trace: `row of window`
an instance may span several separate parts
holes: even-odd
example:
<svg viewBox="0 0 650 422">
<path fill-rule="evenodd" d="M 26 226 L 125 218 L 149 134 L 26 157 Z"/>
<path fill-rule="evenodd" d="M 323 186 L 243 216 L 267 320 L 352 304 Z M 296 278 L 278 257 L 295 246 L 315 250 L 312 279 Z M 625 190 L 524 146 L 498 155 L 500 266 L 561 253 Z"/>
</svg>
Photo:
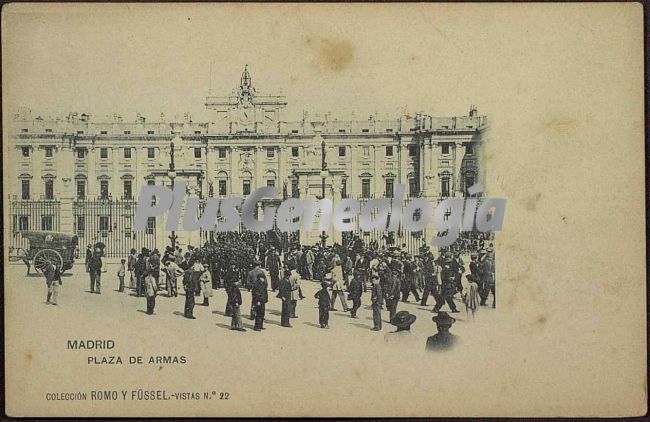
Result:
<svg viewBox="0 0 650 422">
<path fill-rule="evenodd" d="M 133 199 L 133 184 L 132 180 L 123 180 L 123 199 Z M 76 187 L 77 199 L 86 199 L 86 180 L 77 180 Z M 54 181 L 48 178 L 45 182 L 45 199 L 54 199 Z M 24 201 L 30 199 L 30 180 L 25 179 L 21 180 L 22 186 L 21 197 Z M 100 180 L 100 199 L 109 199 L 109 180 Z M 409 196 L 416 196 L 419 192 L 419 184 L 417 179 L 413 178 L 409 180 Z M 371 196 L 370 183 L 370 178 L 362 178 L 362 196 L 367 198 Z M 222 196 L 227 195 L 227 181 L 222 179 L 217 182 L 217 195 Z M 394 189 L 394 179 L 386 178 L 385 193 L 386 197 L 392 197 Z M 251 192 L 251 180 L 242 180 L 242 191 L 243 195 L 249 195 Z M 292 197 L 299 197 L 299 190 L 297 179 L 292 179 Z M 449 178 L 443 178 L 443 183 L 442 188 L 443 196 L 448 196 L 449 190 Z M 347 197 L 347 179 L 342 179 L 342 193 L 343 197 Z M 268 179 L 266 183 L 267 187 L 275 187 L 275 179 Z"/>
<path fill-rule="evenodd" d="M 30 231 L 30 216 L 26 215 L 19 215 L 15 221 L 16 227 L 14 227 L 14 231 Z M 99 216 L 99 233 L 102 237 L 106 237 L 112 230 L 109 216 Z M 77 215 L 79 216 L 75 216 L 75 223 L 74 232 L 78 235 L 83 235 L 86 230 L 86 217 Z M 43 215 L 41 218 L 41 222 L 40 229 L 50 231 L 54 230 L 54 215 Z M 147 218 L 146 234 L 153 234 L 155 230 L 156 222 L 154 217 Z M 125 237 L 130 238 L 132 235 L 132 231 L 130 226 L 128 226 L 123 230 Z M 130 223 L 130 219 L 126 219 L 125 222 Z"/>
<path fill-rule="evenodd" d="M 450 143 L 441 143 L 441 153 L 445 155 L 450 153 Z M 409 145 L 409 156 L 413 157 L 418 155 L 418 147 L 415 145 Z M 123 158 L 128 159 L 132 159 L 132 148 L 123 148 Z M 394 146 L 385 146 L 385 155 L 391 158 L 394 154 Z M 273 158 L 275 155 L 275 147 L 266 147 L 267 158 Z M 345 146 L 338 146 L 338 157 L 345 157 L 347 150 Z M 86 150 L 83 148 L 77 148 L 77 156 L 80 160 L 85 158 Z M 100 148 L 100 159 L 108 159 L 108 148 Z M 147 148 L 147 159 L 155 159 L 155 148 Z M 53 156 L 53 147 L 47 146 L 45 149 L 45 157 L 50 158 Z M 227 149 L 222 147 L 217 149 L 219 158 L 226 158 L 226 153 Z M 202 148 L 193 148 L 195 158 L 202 158 Z M 22 153 L 23 157 L 30 157 L 30 147 L 22 147 Z M 299 157 L 299 147 L 291 147 L 291 153 L 292 157 Z M 370 156 L 370 146 L 363 146 L 363 152 L 364 156 Z M 467 144 L 466 149 L 466 154 L 473 154 L 473 144 Z"/>
</svg>

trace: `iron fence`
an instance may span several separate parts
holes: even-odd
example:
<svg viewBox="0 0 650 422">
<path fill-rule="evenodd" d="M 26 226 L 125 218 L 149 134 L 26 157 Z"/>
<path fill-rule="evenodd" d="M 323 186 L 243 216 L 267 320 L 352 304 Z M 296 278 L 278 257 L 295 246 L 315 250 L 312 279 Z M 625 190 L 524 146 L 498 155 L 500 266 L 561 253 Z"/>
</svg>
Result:
<svg viewBox="0 0 650 422">
<path fill-rule="evenodd" d="M 60 201 L 55 199 L 32 199 L 24 200 L 9 196 L 10 205 L 11 233 L 9 246 L 12 250 L 17 249 L 28 250 L 28 240 L 21 235 L 27 231 L 41 230 L 56 231 L 60 231 L 61 219 L 60 211 L 61 207 Z"/>
<path fill-rule="evenodd" d="M 125 199 L 86 199 L 73 201 L 74 232 L 79 238 L 80 249 L 87 245 L 101 242 L 106 245 L 105 253 L 108 258 L 126 258 L 132 248 L 139 250 L 144 247 L 151 249 L 156 248 L 156 219 L 153 217 L 148 220 L 146 231 L 133 231 L 133 223 L 137 206 L 137 201 Z"/>
</svg>

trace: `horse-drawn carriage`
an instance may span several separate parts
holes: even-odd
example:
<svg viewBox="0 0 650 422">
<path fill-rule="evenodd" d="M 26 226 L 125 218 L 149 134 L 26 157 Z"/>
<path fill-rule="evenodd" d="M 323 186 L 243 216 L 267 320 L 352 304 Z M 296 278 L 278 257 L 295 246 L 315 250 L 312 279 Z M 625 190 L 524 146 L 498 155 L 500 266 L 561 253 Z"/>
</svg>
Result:
<svg viewBox="0 0 650 422">
<path fill-rule="evenodd" d="M 21 233 L 21 238 L 28 240 L 28 245 L 11 249 L 9 258 L 11 262 L 21 260 L 27 265 L 28 274 L 32 264 L 37 271 L 42 273 L 48 264 L 52 263 L 59 271 L 63 272 L 72 268 L 77 253 L 78 241 L 78 236 L 51 231 L 26 231 Z"/>
</svg>

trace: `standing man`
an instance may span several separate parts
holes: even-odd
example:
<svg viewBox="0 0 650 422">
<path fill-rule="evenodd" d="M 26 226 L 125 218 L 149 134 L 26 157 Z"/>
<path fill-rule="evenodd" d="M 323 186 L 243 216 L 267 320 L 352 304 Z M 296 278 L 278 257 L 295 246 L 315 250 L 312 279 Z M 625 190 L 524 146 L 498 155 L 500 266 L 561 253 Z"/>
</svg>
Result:
<svg viewBox="0 0 650 422">
<path fill-rule="evenodd" d="M 368 269 L 370 266 L 370 262 L 369 257 L 362 253 L 359 256 L 354 264 L 354 278 L 359 280 L 364 292 L 367 290 L 366 284 L 366 280 L 368 276 Z"/>
<path fill-rule="evenodd" d="M 85 260 L 86 272 L 90 273 L 90 268 L 89 264 L 93 255 L 93 250 L 92 245 L 89 244 L 87 247 L 85 254 Z"/>
<path fill-rule="evenodd" d="M 203 262 L 203 271 L 200 276 L 199 280 L 201 284 L 201 290 L 203 293 L 204 299 L 203 306 L 209 306 L 209 298 L 212 297 L 212 278 L 210 270 L 207 262 Z"/>
<path fill-rule="evenodd" d="M 290 316 L 291 296 L 291 284 L 290 279 L 291 271 L 285 269 L 284 273 L 284 277 L 280 281 L 278 285 L 278 292 L 277 297 L 281 299 L 282 301 L 281 322 L 281 326 L 286 327 L 292 327 L 289 321 Z"/>
<path fill-rule="evenodd" d="M 280 269 L 281 265 L 280 258 L 276 252 L 275 247 L 271 246 L 268 253 L 266 265 L 271 277 L 271 287 L 272 291 L 276 291 L 278 288 L 280 273 Z"/>
<path fill-rule="evenodd" d="M 240 308 L 242 301 L 241 293 L 236 283 L 230 285 L 228 292 L 228 302 L 232 310 L 231 325 L 231 330 L 241 331 L 243 332 L 247 330 L 243 326 Z"/>
<path fill-rule="evenodd" d="M 124 289 L 124 279 L 126 272 L 126 261 L 125 259 L 121 259 L 121 261 L 120 265 L 118 269 L 118 273 L 117 273 L 119 280 L 119 286 L 118 291 L 123 293 Z"/>
<path fill-rule="evenodd" d="M 343 273 L 344 283 L 346 288 L 349 288 L 350 282 L 350 278 L 353 274 L 353 263 L 351 258 L 350 257 L 350 252 L 349 252 L 344 255 L 345 256 L 342 267 Z"/>
<path fill-rule="evenodd" d="M 193 315 L 193 311 L 195 304 L 195 293 L 198 289 L 198 286 L 196 284 L 197 278 L 193 276 L 193 271 L 191 267 L 184 272 L 183 278 L 183 285 L 185 292 L 185 303 L 184 314 L 185 318 L 192 319 L 196 319 Z"/>
<path fill-rule="evenodd" d="M 399 275 L 392 271 L 390 267 L 386 270 L 387 272 L 387 283 L 385 295 L 386 299 L 386 303 L 389 313 L 390 320 L 392 320 L 395 315 L 397 311 L 397 305 L 399 300 L 400 292 L 400 282 Z M 398 266 L 393 266 L 397 272 L 399 270 Z"/>
<path fill-rule="evenodd" d="M 151 254 L 149 258 L 149 272 L 154 278 L 157 286 L 159 289 L 160 267 L 160 258 L 158 250 L 154 249 Z"/>
<path fill-rule="evenodd" d="M 329 312 L 331 300 L 328 290 L 328 286 L 327 277 L 330 277 L 331 281 L 331 272 L 326 277 L 326 281 L 321 282 L 321 290 L 317 291 L 314 297 L 318 299 L 319 315 L 319 323 L 321 328 L 329 328 L 328 322 L 329 320 Z"/>
<path fill-rule="evenodd" d="M 333 284 L 332 287 L 332 306 L 331 310 L 336 312 L 335 303 L 337 296 L 339 297 L 344 311 L 348 313 L 349 309 L 345 300 L 344 294 L 343 277 L 342 268 L 340 262 L 337 258 L 334 262 L 334 266 L 331 271 Z"/>
<path fill-rule="evenodd" d="M 153 315 L 155 306 L 155 301 L 157 293 L 158 287 L 156 279 L 153 275 L 154 274 L 148 273 L 145 278 L 146 292 L 146 297 L 147 309 L 146 313 L 149 315 Z"/>
<path fill-rule="evenodd" d="M 439 278 L 440 276 L 441 268 L 435 261 L 431 253 L 426 253 L 423 258 L 424 286 L 424 291 L 420 303 L 422 306 L 426 306 L 430 294 L 433 294 L 435 299 L 438 295 L 437 289 L 440 282 Z"/>
<path fill-rule="evenodd" d="M 306 278 L 310 280 L 312 279 L 314 275 L 313 270 L 313 265 L 315 261 L 315 257 L 311 247 L 307 247 L 304 258 L 306 266 L 306 272 L 307 270 Z"/>
<path fill-rule="evenodd" d="M 383 304 L 383 296 L 379 280 L 379 276 L 374 273 L 371 277 L 372 288 L 371 293 L 371 305 L 373 313 L 373 331 L 380 331 L 382 328 L 381 312 L 381 308 Z"/>
<path fill-rule="evenodd" d="M 129 283 L 129 287 L 130 289 L 134 289 L 136 287 L 135 282 L 135 278 L 134 274 L 135 266 L 137 259 L 137 254 L 136 249 L 132 248 L 130 251 L 127 262 L 127 269 L 130 275 Z"/>
<path fill-rule="evenodd" d="M 300 277 L 296 270 L 292 269 L 289 279 L 291 286 L 291 297 L 290 318 L 297 318 L 296 311 L 297 301 L 303 298 L 301 292 L 300 281 Z"/>
<path fill-rule="evenodd" d="M 443 268 L 442 279 L 442 284 L 440 290 L 440 294 L 438 298 L 436 298 L 437 302 L 432 311 L 437 313 L 441 309 L 445 302 L 447 303 L 450 308 L 452 313 L 456 313 L 460 311 L 458 311 L 454 302 L 453 297 L 456 292 L 456 285 L 455 276 L 452 271 L 446 271 L 445 272 Z"/>
<path fill-rule="evenodd" d="M 60 272 L 52 262 L 48 263 L 43 272 L 46 280 L 47 290 L 48 291 L 46 303 L 49 304 L 57 305 L 58 294 L 59 288 L 62 284 L 61 279 Z"/>
<path fill-rule="evenodd" d="M 254 331 L 260 331 L 264 329 L 263 325 L 265 316 L 265 305 L 268 301 L 268 286 L 265 275 L 261 274 L 254 280 L 252 287 L 252 300 L 253 312 L 255 316 L 255 322 Z"/>
<path fill-rule="evenodd" d="M 357 319 L 357 311 L 361 305 L 361 299 L 363 288 L 360 279 L 356 277 L 354 277 L 351 282 L 349 288 L 349 299 L 352 300 L 353 305 L 351 309 L 351 318 Z"/>
<path fill-rule="evenodd" d="M 173 297 L 178 297 L 177 288 L 177 279 L 184 274 L 184 271 L 176 264 L 176 260 L 175 256 L 170 256 L 168 261 L 166 265 L 167 279 L 168 287 L 167 285 L 168 296 Z"/>
<path fill-rule="evenodd" d="M 254 268 L 249 272 L 247 276 L 246 285 L 253 286 L 259 277 L 263 277 L 266 283 L 266 275 L 261 267 L 261 261 L 258 259 L 254 259 Z M 254 318 L 255 311 L 254 302 L 252 302 L 251 305 L 250 319 Z"/>
<path fill-rule="evenodd" d="M 90 277 L 90 289 L 91 293 L 101 294 L 101 280 L 102 262 L 101 257 L 99 252 L 94 252 L 91 257 L 88 264 Z"/>
</svg>

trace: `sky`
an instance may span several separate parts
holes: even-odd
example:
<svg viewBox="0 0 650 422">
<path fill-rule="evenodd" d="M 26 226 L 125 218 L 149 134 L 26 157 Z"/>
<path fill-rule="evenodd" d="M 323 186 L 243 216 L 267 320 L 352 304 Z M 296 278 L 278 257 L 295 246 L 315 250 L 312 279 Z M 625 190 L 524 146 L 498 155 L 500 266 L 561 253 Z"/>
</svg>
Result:
<svg viewBox="0 0 650 422">
<path fill-rule="evenodd" d="M 3 9 L 3 48 L 7 66 L 3 73 L 11 105 L 31 108 L 36 115 L 64 115 L 70 111 L 85 112 L 97 116 L 120 114 L 130 121 L 138 113 L 151 118 L 191 113 L 195 121 L 210 118 L 203 104 L 211 84 L 213 95 L 227 95 L 237 86 L 244 66 L 248 64 L 255 89 L 262 94 L 284 94 L 289 102 L 284 117 L 299 119 L 304 109 L 313 114 L 330 112 L 341 118 L 365 118 L 377 112 L 382 117 L 422 111 L 435 116 L 466 115 L 471 104 L 477 104 L 480 114 L 487 114 L 491 92 L 489 74 L 498 69 L 486 69 L 485 50 L 496 46 L 480 33 L 490 30 L 490 13 L 473 14 L 469 20 L 475 28 L 467 27 L 467 10 L 450 5 L 423 7 L 414 4 L 374 7 L 367 5 L 189 5 L 52 5 L 35 10 L 19 5 Z"/>
</svg>

